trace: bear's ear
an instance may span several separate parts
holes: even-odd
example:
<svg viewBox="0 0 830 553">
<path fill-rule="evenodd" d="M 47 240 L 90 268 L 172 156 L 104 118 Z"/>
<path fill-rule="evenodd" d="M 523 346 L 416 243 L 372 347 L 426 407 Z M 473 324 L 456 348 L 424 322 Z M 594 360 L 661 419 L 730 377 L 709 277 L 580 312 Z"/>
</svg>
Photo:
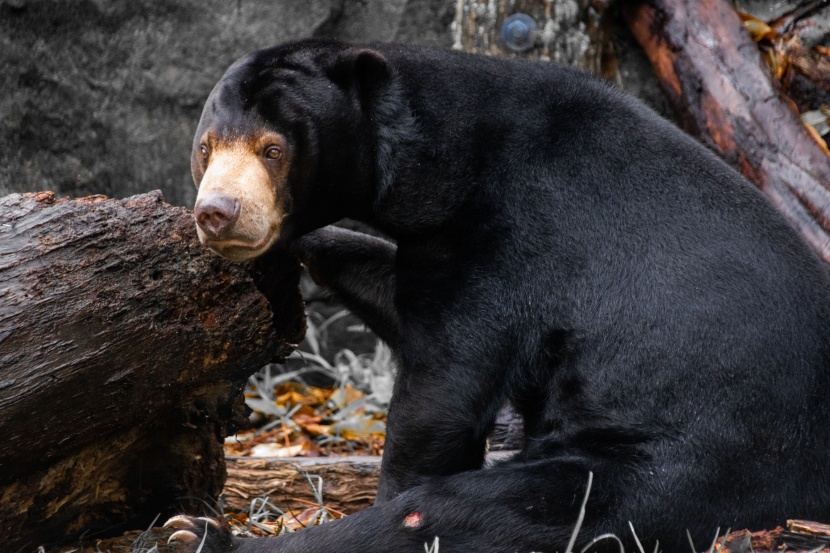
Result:
<svg viewBox="0 0 830 553">
<path fill-rule="evenodd" d="M 382 88 L 388 81 L 390 77 L 390 70 L 386 59 L 380 52 L 368 48 L 348 49 L 340 54 L 334 63 L 327 72 L 332 81 L 345 88 L 354 87 L 364 107 L 369 102 L 376 92 Z"/>
</svg>

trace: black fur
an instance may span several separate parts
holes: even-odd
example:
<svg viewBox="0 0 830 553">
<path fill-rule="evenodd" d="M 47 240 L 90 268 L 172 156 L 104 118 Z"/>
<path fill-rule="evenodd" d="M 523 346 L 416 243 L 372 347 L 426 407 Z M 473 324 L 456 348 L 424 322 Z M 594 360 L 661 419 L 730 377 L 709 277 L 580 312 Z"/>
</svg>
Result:
<svg viewBox="0 0 830 553">
<path fill-rule="evenodd" d="M 768 528 L 791 518 L 830 519 L 830 409 L 826 408 L 830 379 L 830 284 L 826 268 L 753 187 L 711 153 L 637 101 L 587 75 L 551 64 L 501 60 L 413 47 L 379 45 L 370 50 L 334 43 L 300 42 L 255 52 L 233 66 L 210 99 L 199 131 L 235 122 L 228 132 L 263 124 L 287 136 L 295 157 L 289 182 L 290 208 L 282 239 L 300 250 L 318 275 L 395 347 L 400 359 L 377 505 L 344 520 L 274 539 L 236 540 L 233 550 L 327 552 L 419 551 L 439 535 L 441 551 L 564 551 L 591 471 L 595 475 L 580 542 L 610 530 L 630 544 L 629 520 L 649 549 L 658 538 L 664 550 L 686 549 L 686 528 L 701 547 L 720 528 Z M 503 402 L 510 401 L 525 419 L 525 449 L 514 459 L 483 470 L 485 441 Z M 398 245 L 331 228 L 300 237 L 343 216 L 363 220 L 395 239 Z M 404 525 L 405 515 L 421 513 L 424 523 L 415 529 Z M 219 549 L 209 535 L 206 552 Z"/>
</svg>

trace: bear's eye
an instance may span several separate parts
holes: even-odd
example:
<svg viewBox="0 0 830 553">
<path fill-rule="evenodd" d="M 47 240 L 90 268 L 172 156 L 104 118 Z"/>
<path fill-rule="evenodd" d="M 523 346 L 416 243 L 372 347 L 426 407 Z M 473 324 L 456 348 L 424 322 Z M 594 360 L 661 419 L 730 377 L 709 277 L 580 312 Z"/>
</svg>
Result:
<svg viewBox="0 0 830 553">
<path fill-rule="evenodd" d="M 200 144 L 200 151 L 201 159 L 205 162 L 208 158 L 208 149 L 206 145 L 202 144 L 201 146 Z"/>
<path fill-rule="evenodd" d="M 279 147 L 275 146 L 269 146 L 265 151 L 265 156 L 269 159 L 275 160 L 280 158 L 282 153 Z"/>
</svg>

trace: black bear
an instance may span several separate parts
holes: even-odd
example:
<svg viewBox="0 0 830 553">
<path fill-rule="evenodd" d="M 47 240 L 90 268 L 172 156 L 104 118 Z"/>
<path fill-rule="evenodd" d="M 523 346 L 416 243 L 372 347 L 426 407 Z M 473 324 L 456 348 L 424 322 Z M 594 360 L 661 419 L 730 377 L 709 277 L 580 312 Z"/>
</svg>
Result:
<svg viewBox="0 0 830 553">
<path fill-rule="evenodd" d="M 224 257 L 253 259 L 273 247 L 294 247 L 312 270 L 393 346 L 400 360 L 376 505 L 342 520 L 277 538 L 238 540 L 219 522 L 179 515 L 168 522 L 184 551 L 378 552 L 421 551 L 438 536 L 441 552 L 565 552 L 591 473 L 594 481 L 578 543 L 610 531 L 631 544 L 630 520 L 641 541 L 670 551 L 688 548 L 686 530 L 701 547 L 719 528 L 769 527 L 792 517 L 830 520 L 830 281 L 827 268 L 748 182 L 688 136 L 618 89 L 573 70 L 546 63 L 501 60 L 447 51 L 395 45 L 356 46 L 332 42 L 300 41 L 254 52 L 232 65 L 208 98 L 193 144 L 192 169 L 199 191 L 195 211 L 201 240 Z M 484 468 L 486 441 L 499 408 L 509 401 L 525 420 L 524 450 L 509 460 Z M 397 243 L 324 226 L 346 217 L 364 221 Z"/>
</svg>

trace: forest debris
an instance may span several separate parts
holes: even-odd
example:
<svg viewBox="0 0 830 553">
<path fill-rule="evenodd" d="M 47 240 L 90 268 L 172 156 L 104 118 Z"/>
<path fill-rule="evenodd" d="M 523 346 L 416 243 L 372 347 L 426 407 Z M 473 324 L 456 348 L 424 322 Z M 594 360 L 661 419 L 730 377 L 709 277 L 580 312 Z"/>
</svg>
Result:
<svg viewBox="0 0 830 553">
<path fill-rule="evenodd" d="M 366 395 L 350 385 L 327 389 L 318 388 L 291 381 L 281 383 L 274 389 L 272 401 L 263 397 L 263 391 L 250 388 L 246 393 L 250 406 L 271 417 L 275 420 L 258 430 L 239 433 L 225 440 L 225 451 L 228 456 L 278 457 L 346 455 L 351 454 L 378 455 L 382 453 L 385 436 L 385 411 L 367 408 Z"/>
<path fill-rule="evenodd" d="M 769 66 L 774 78 L 780 82 L 782 89 L 794 102 L 801 113 L 830 106 L 830 51 L 821 45 L 805 46 L 798 34 L 799 27 L 795 23 L 807 13 L 800 13 L 797 19 L 786 15 L 768 23 L 740 10 L 738 14 L 750 36 L 758 46 L 763 58 Z M 829 0 L 821 0 L 826 5 Z"/>
<path fill-rule="evenodd" d="M 830 261 L 830 157 L 799 117 L 797 109 L 772 80 L 761 54 L 728 0 L 656 0 L 630 6 L 625 12 L 631 30 L 648 55 L 663 89 L 686 129 L 705 143 L 762 190 L 824 260 Z"/>
</svg>

